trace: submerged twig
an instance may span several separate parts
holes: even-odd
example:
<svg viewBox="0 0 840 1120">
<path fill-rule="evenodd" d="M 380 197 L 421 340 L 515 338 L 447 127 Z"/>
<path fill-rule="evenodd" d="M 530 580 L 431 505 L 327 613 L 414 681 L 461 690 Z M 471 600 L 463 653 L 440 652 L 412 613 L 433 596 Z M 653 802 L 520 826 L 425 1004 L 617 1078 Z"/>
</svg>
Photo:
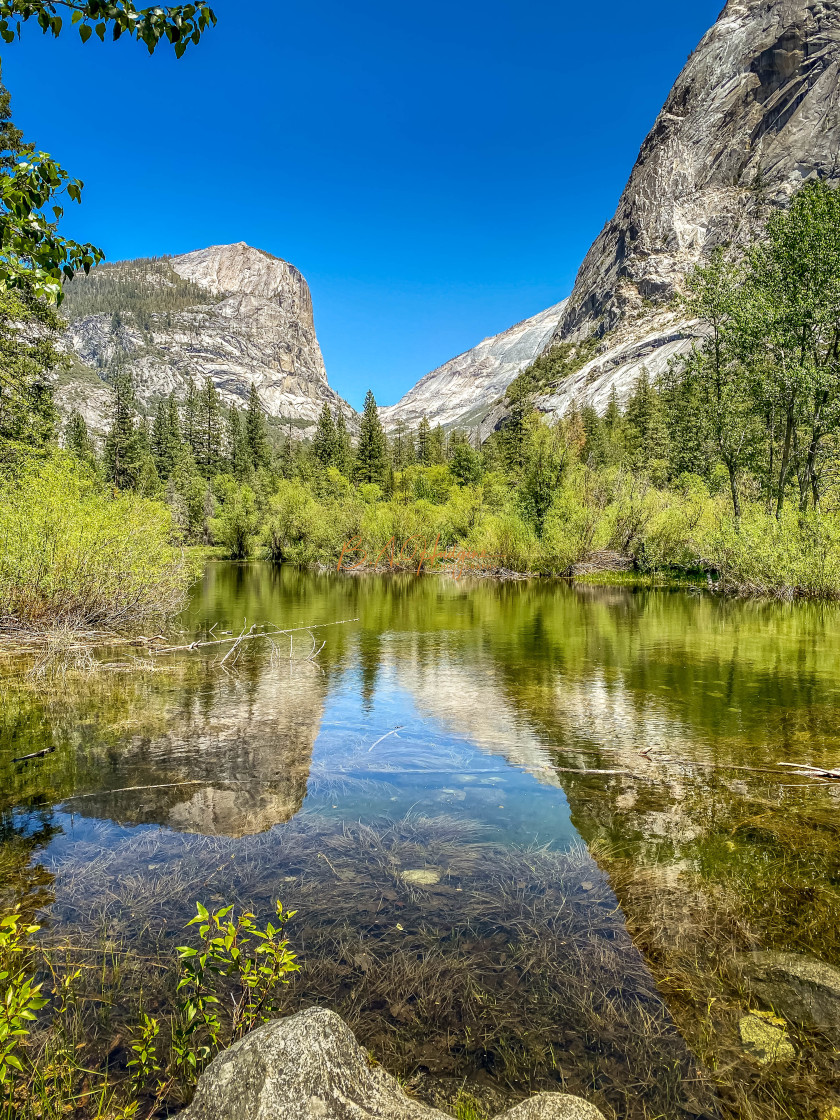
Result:
<svg viewBox="0 0 840 1120">
<path fill-rule="evenodd" d="M 35 752 L 11 759 L 12 762 L 21 762 L 42 757 L 56 751 L 56 746 L 54 745 Z"/>
<path fill-rule="evenodd" d="M 780 762 L 776 765 L 790 769 L 798 776 L 807 777 L 814 777 L 840 780 L 840 769 L 828 769 L 804 764 L 784 762 Z"/>
<path fill-rule="evenodd" d="M 391 735 L 402 729 L 405 725 L 398 725 L 383 735 L 378 739 L 369 747 L 368 752 L 369 753 L 380 743 L 385 739 Z"/>
</svg>

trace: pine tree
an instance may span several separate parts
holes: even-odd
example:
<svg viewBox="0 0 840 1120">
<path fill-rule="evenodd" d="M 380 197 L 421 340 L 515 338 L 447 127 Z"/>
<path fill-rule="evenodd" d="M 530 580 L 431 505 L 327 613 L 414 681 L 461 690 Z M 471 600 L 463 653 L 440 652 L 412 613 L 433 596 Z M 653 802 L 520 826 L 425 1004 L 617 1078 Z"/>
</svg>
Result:
<svg viewBox="0 0 840 1120">
<path fill-rule="evenodd" d="M 132 379 L 129 371 L 118 364 L 111 386 L 111 425 L 105 440 L 104 453 L 104 464 L 106 479 L 116 488 L 122 490 L 134 489 L 138 484 L 143 467 L 144 453 L 142 437 L 135 420 L 136 406 Z"/>
<path fill-rule="evenodd" d="M 182 428 L 183 436 L 195 462 L 199 463 L 201 459 L 201 440 L 200 407 L 199 393 L 192 375 L 187 379 L 186 392 L 183 407 L 183 417 Z"/>
<path fill-rule="evenodd" d="M 385 480 L 388 465 L 387 456 L 387 441 L 379 416 L 373 392 L 368 390 L 365 400 L 356 455 L 355 472 L 356 478 L 361 482 L 382 484 Z"/>
<path fill-rule="evenodd" d="M 400 419 L 396 426 L 394 436 L 391 442 L 392 448 L 392 460 L 397 470 L 401 470 L 415 462 L 416 455 L 413 436 L 405 421 Z"/>
<path fill-rule="evenodd" d="M 159 477 L 163 480 L 167 480 L 175 469 L 181 451 L 179 427 L 173 427 L 172 398 L 164 398 L 157 403 L 150 438 L 151 451 Z M 177 408 L 176 406 L 174 419 L 177 426 Z"/>
<path fill-rule="evenodd" d="M 69 416 L 65 432 L 65 447 L 80 461 L 93 467 L 96 463 L 96 451 L 85 421 L 80 412 L 73 410 Z"/>
<path fill-rule="evenodd" d="M 431 465 L 438 465 L 445 462 L 446 438 L 442 427 L 439 423 L 430 433 L 428 441 L 428 457 Z"/>
<path fill-rule="evenodd" d="M 647 369 L 643 367 L 635 389 L 628 402 L 625 414 L 626 436 L 630 465 L 636 470 L 646 470 L 653 464 L 667 459 L 667 429 L 661 400 L 657 389 L 651 382 Z"/>
<path fill-rule="evenodd" d="M 218 391 L 210 378 L 206 376 L 204 386 L 199 395 L 199 411 L 200 429 L 198 462 L 205 476 L 209 478 L 221 469 L 223 454 L 223 408 Z"/>
<path fill-rule="evenodd" d="M 608 405 L 603 418 L 605 428 L 612 435 L 621 424 L 622 414 L 617 392 L 615 384 L 613 384 L 608 401 Z"/>
<path fill-rule="evenodd" d="M 281 460 L 281 472 L 284 478 L 288 480 L 293 479 L 296 474 L 296 455 L 294 441 L 292 435 L 292 426 L 290 421 L 288 428 L 288 433 L 283 445 Z"/>
<path fill-rule="evenodd" d="M 250 449 L 247 439 L 246 429 L 243 425 L 239 411 L 235 406 L 231 406 L 227 416 L 225 446 L 225 453 L 228 469 L 237 481 L 244 482 L 250 479 L 253 471 Z"/>
<path fill-rule="evenodd" d="M 431 430 L 429 422 L 425 414 L 421 420 L 418 431 L 417 438 L 417 455 L 419 463 L 424 466 L 430 465 L 429 450 L 429 441 Z"/>
<path fill-rule="evenodd" d="M 313 439 L 312 449 L 316 460 L 325 468 L 336 465 L 337 451 L 337 440 L 334 420 L 329 405 L 325 402 L 321 410 L 315 435 Z"/>
<path fill-rule="evenodd" d="M 593 406 L 587 405 L 581 410 L 580 417 L 585 440 L 581 455 L 582 460 L 590 466 L 603 466 L 609 461 L 608 440 L 605 424 Z"/>
<path fill-rule="evenodd" d="M 269 466 L 270 454 L 264 411 L 255 386 L 251 384 L 249 392 L 249 397 L 245 420 L 245 437 L 252 464 L 256 470 Z"/>
<path fill-rule="evenodd" d="M 345 475 L 349 477 L 351 473 L 353 464 L 353 454 L 350 436 L 342 410 L 339 406 L 336 410 L 334 419 L 336 452 L 335 459 L 335 466 Z"/>
</svg>

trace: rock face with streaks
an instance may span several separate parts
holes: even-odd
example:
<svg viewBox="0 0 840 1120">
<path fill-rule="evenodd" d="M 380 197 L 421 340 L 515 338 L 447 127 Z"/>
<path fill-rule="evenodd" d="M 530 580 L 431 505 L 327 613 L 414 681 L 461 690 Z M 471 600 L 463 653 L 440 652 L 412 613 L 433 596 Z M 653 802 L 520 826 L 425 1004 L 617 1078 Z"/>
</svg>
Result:
<svg viewBox="0 0 840 1120">
<path fill-rule="evenodd" d="M 719 244 L 746 242 L 766 215 L 766 204 L 783 206 L 806 180 L 816 176 L 836 182 L 840 173 L 840 4 L 835 0 L 730 0 L 679 76 L 641 150 L 615 214 L 587 253 L 555 338 L 569 338 L 574 332 L 608 331 L 644 309 L 644 300 L 665 301 L 674 294 L 686 269 Z"/>
<path fill-rule="evenodd" d="M 473 348 L 424 376 L 397 404 L 380 410 L 386 428 L 392 428 L 401 420 L 416 429 L 425 413 L 433 426 L 439 423 L 445 427 L 475 425 L 486 415 L 488 405 L 501 396 L 515 376 L 534 361 L 548 343 L 559 323 L 566 300 L 510 328 L 501 334 L 487 338 Z"/>
<path fill-rule="evenodd" d="M 407 1096 L 394 1078 L 369 1059 L 339 1016 L 327 1009 L 311 1008 L 293 1016 L 268 1023 L 216 1057 L 201 1076 L 192 1105 L 182 1114 L 184 1120 L 383 1120 L 448 1120 L 445 1114 Z M 500 1116 L 497 1120 L 603 1120 L 603 1113 L 584 1100 L 563 1094 L 540 1094 Z"/>
<path fill-rule="evenodd" d="M 793 193 L 810 178 L 819 177 L 835 185 L 840 181 L 840 4 L 835 0 L 731 0 L 684 67 L 642 148 L 616 212 L 588 252 L 552 342 L 583 338 L 595 332 L 604 338 L 602 351 L 576 376 L 539 400 L 536 406 L 549 414 L 563 413 L 573 399 L 604 409 L 612 387 L 626 400 L 643 366 L 655 377 L 675 354 L 689 350 L 698 328 L 669 305 L 687 270 L 721 244 L 744 245 L 757 234 L 774 208 L 787 205 Z"/>
<path fill-rule="evenodd" d="M 65 341 L 77 368 L 59 384 L 57 399 L 64 411 L 77 406 L 94 429 L 102 431 L 107 413 L 107 389 L 96 381 L 118 362 L 131 370 L 139 402 L 145 407 L 174 390 L 181 397 L 191 374 L 200 386 L 206 376 L 213 381 L 226 404 L 244 405 L 253 384 L 268 415 L 294 421 L 300 430 L 313 429 L 324 402 L 341 409 L 352 424 L 356 413 L 330 388 L 314 326 L 311 296 L 305 279 L 293 265 L 243 243 L 206 248 L 172 258 L 119 262 L 98 267 L 88 278 L 78 277 L 68 288 L 63 311 L 69 320 Z"/>
<path fill-rule="evenodd" d="M 756 234 L 774 208 L 786 205 L 794 191 L 813 176 L 836 185 L 840 179 L 840 2 L 836 0 L 731 0 L 689 59 L 643 145 L 615 214 L 589 249 L 568 302 L 543 314 L 562 312 L 547 345 L 597 336 L 604 338 L 601 349 L 577 374 L 551 387 L 535 404 L 547 415 L 563 414 L 573 400 L 604 409 L 614 385 L 621 400 L 629 395 L 643 366 L 655 377 L 675 354 L 687 351 L 699 331 L 671 302 L 687 270 L 724 242 L 742 246 Z M 392 411 L 409 417 L 409 404 L 437 381 L 444 413 L 452 424 L 466 413 L 457 400 L 469 400 L 470 416 L 480 419 L 484 437 L 504 420 L 505 410 L 497 383 L 471 394 L 461 385 L 456 396 L 437 375 L 454 364 L 450 362 L 422 380 Z"/>
</svg>

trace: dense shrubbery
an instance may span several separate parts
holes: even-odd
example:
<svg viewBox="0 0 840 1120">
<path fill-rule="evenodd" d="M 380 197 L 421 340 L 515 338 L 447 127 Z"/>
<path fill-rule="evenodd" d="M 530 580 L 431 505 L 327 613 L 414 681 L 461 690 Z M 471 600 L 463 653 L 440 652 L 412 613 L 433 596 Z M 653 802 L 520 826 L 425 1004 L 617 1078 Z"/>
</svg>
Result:
<svg viewBox="0 0 840 1120">
<path fill-rule="evenodd" d="M 0 623 L 21 628 L 63 626 L 85 629 L 119 629 L 153 617 L 167 617 L 182 605 L 190 570 L 180 551 L 171 544 L 171 514 L 164 504 L 132 494 L 106 494 L 100 480 L 87 468 L 63 452 L 32 460 L 17 476 L 0 481 Z"/>
</svg>

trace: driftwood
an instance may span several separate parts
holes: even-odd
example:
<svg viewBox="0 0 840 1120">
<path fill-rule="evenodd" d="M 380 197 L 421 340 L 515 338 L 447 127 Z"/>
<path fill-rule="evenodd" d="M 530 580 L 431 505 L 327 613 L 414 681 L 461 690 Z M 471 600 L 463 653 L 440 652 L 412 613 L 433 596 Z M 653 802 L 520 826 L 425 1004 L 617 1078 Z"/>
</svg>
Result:
<svg viewBox="0 0 840 1120">
<path fill-rule="evenodd" d="M 246 632 L 244 628 L 239 634 L 206 641 L 195 641 L 191 643 L 149 650 L 152 654 L 157 655 L 169 654 L 176 652 L 188 652 L 209 647 L 233 643 L 235 648 L 244 641 L 262 638 L 273 638 L 284 635 L 298 633 L 310 633 L 314 630 L 334 626 L 347 624 L 360 621 L 357 618 L 322 624 L 284 629 L 278 628 L 267 630 L 256 630 L 257 625 L 264 626 L 269 624 L 255 624 Z M 222 659 L 222 664 L 230 656 L 231 650 Z"/>
<path fill-rule="evenodd" d="M 595 574 L 602 572 L 631 572 L 636 567 L 633 558 L 618 552 L 607 550 L 602 550 L 590 553 L 581 560 L 569 567 L 563 574 L 567 576 L 579 576 Z"/>
<path fill-rule="evenodd" d="M 840 769 L 827 769 L 804 764 L 780 762 L 776 765 L 791 769 L 796 776 L 809 777 L 815 777 L 829 779 L 840 780 Z"/>
<path fill-rule="evenodd" d="M 22 762 L 43 757 L 55 751 L 57 746 L 51 746 L 35 752 L 14 758 L 13 757 L 12 762 Z"/>
</svg>

